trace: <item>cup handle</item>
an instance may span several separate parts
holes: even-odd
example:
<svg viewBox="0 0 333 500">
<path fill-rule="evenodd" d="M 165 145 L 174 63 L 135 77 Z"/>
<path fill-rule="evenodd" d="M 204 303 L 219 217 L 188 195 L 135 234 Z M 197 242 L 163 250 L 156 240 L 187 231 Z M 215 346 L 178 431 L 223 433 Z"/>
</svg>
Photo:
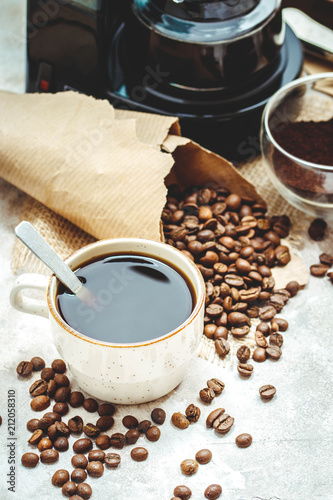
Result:
<svg viewBox="0 0 333 500">
<path fill-rule="evenodd" d="M 19 311 L 42 316 L 48 318 L 49 316 L 49 309 L 46 300 L 34 299 L 22 294 L 22 291 L 30 289 L 38 290 L 44 293 L 46 297 L 48 282 L 48 277 L 43 275 L 30 273 L 32 274 L 24 274 L 18 277 L 14 283 L 10 295 L 10 302 L 13 307 Z"/>
</svg>

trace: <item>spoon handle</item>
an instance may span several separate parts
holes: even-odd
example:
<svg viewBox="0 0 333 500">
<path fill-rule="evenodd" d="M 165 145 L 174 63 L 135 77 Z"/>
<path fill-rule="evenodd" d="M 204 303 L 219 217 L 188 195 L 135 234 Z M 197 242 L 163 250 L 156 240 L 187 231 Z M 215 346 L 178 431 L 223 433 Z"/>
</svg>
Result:
<svg viewBox="0 0 333 500">
<path fill-rule="evenodd" d="M 74 273 L 57 254 L 29 222 L 23 220 L 15 229 L 15 234 L 38 258 L 52 270 L 61 282 L 76 295 L 83 285 Z"/>
</svg>

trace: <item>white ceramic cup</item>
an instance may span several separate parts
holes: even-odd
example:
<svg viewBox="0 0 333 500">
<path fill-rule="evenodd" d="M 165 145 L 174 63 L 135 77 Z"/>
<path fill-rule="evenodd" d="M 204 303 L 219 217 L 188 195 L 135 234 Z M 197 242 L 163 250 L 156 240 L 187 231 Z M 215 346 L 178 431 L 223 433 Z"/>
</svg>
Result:
<svg viewBox="0 0 333 500">
<path fill-rule="evenodd" d="M 59 281 L 53 274 L 50 278 L 35 274 L 24 274 L 17 279 L 13 286 L 10 297 L 11 305 L 18 310 L 49 318 L 55 345 L 61 356 L 67 363 L 74 377 L 81 388 L 91 395 L 100 399 L 121 404 L 136 404 L 154 400 L 168 393 L 182 381 L 191 357 L 198 347 L 203 331 L 205 292 L 205 285 L 201 274 L 194 263 L 180 251 L 166 244 L 138 238 L 114 239 L 102 240 L 82 248 L 69 257 L 65 262 L 74 270 L 84 263 L 97 257 L 121 253 L 144 254 L 169 262 L 183 271 L 192 284 L 196 295 L 195 306 L 189 318 L 181 325 L 166 335 L 144 342 L 133 344 L 118 344 L 99 341 L 88 337 L 74 330 L 61 317 L 56 307 L 56 294 Z M 42 290 L 46 296 L 44 301 L 31 298 L 21 292 L 28 289 Z"/>
</svg>

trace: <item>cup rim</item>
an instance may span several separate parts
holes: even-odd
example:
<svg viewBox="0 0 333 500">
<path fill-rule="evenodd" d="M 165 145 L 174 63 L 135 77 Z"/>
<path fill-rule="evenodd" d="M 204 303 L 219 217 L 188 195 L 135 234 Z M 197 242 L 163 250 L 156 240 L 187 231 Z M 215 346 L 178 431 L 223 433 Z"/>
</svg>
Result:
<svg viewBox="0 0 333 500">
<path fill-rule="evenodd" d="M 111 238 L 97 241 L 84 246 L 72 253 L 65 261 L 67 263 L 83 251 L 99 244 L 115 241 L 122 242 L 126 242 L 131 241 L 132 243 L 165 245 L 171 252 L 178 252 L 185 263 L 190 266 L 201 284 L 197 292 L 197 298 L 195 306 L 189 317 L 180 325 L 175 329 L 162 336 L 150 340 L 145 342 L 131 343 L 114 343 L 102 341 L 94 339 L 79 332 L 66 323 L 61 317 L 55 306 L 54 300 L 51 299 L 51 288 L 55 286 L 55 282 L 59 281 L 54 273 L 50 276 L 47 288 L 47 302 L 50 313 L 58 325 L 68 333 L 79 339 L 87 342 L 93 345 L 97 345 L 114 348 L 132 348 L 143 347 L 158 343 L 174 336 L 185 328 L 196 319 L 204 304 L 205 296 L 205 283 L 202 275 L 194 262 L 179 250 L 165 243 L 143 238 L 135 238 L 129 237 L 127 238 Z"/>
<path fill-rule="evenodd" d="M 264 109 L 263 114 L 263 126 L 272 144 L 284 155 L 294 162 L 296 162 L 306 168 L 314 168 L 317 170 L 333 171 L 333 165 L 323 165 L 316 163 L 307 161 L 293 155 L 280 146 L 280 144 L 274 139 L 269 126 L 269 119 L 273 107 L 282 95 L 287 91 L 306 83 L 327 78 L 333 79 L 333 72 L 324 72 L 305 76 L 297 79 L 281 87 L 276 93 L 271 96 Z"/>
</svg>

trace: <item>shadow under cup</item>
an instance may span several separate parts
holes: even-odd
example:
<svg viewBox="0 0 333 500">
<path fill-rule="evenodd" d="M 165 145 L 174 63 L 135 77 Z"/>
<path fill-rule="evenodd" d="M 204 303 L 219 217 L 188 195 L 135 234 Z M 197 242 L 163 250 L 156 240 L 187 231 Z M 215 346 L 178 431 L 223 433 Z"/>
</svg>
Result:
<svg viewBox="0 0 333 500">
<path fill-rule="evenodd" d="M 142 239 L 125 238 L 99 241 L 81 249 L 65 261 L 74 270 L 84 263 L 91 261 L 101 256 L 117 254 L 145 255 L 169 263 L 171 267 L 181 270 L 193 287 L 196 297 L 192 312 L 185 322 L 172 331 L 160 337 L 138 343 L 112 343 L 101 341 L 85 336 L 66 324 L 56 307 L 57 293 L 59 282 L 55 276 L 51 277 L 47 292 L 47 296 L 52 332 L 56 347 L 63 359 L 67 362 L 74 377 L 81 388 L 91 395 L 105 401 L 123 404 L 136 404 L 154 400 L 168 393 L 178 385 L 184 377 L 191 357 L 199 345 L 203 331 L 205 285 L 201 274 L 194 263 L 180 251 L 166 244 Z"/>
</svg>

